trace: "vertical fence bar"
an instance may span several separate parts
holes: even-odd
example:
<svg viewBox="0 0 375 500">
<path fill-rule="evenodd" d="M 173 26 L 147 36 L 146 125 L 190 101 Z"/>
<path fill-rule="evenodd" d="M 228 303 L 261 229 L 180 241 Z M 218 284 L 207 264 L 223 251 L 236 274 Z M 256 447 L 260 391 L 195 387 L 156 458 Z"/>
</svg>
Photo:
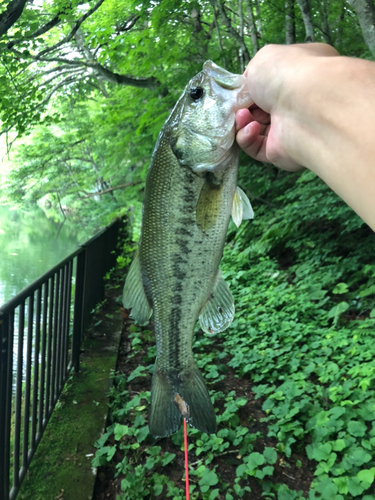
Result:
<svg viewBox="0 0 375 500">
<path fill-rule="evenodd" d="M 11 366 L 12 340 L 10 337 L 9 318 L 9 314 L 0 313 L 0 479 L 0 500 L 7 500 L 9 492 L 9 470 L 10 452 L 9 448 L 10 432 L 10 395 L 12 384 L 12 377 L 9 378 L 9 363 Z"/>
<path fill-rule="evenodd" d="M 40 342 L 40 332 L 41 326 L 40 322 L 41 318 L 41 288 L 38 288 L 36 292 L 36 302 L 35 325 L 34 357 L 33 368 L 34 372 L 33 377 L 32 409 L 31 432 L 31 443 L 30 447 L 33 451 L 36 446 L 36 436 L 38 409 L 38 398 L 40 394 L 39 385 L 39 364 Z"/>
<path fill-rule="evenodd" d="M 61 330 L 60 335 L 59 358 L 59 371 L 58 369 L 59 379 L 58 390 L 61 391 L 64 383 L 64 376 L 63 378 L 64 370 L 64 349 L 66 332 L 65 327 L 65 318 L 66 296 L 67 274 L 67 266 L 63 266 L 65 267 L 61 270 L 62 274 L 61 290 L 60 305 L 60 324 Z"/>
<path fill-rule="evenodd" d="M 79 365 L 81 330 L 82 330 L 83 302 L 85 272 L 86 248 L 82 246 L 82 252 L 78 254 L 77 259 L 75 283 L 74 306 L 73 326 L 72 341 L 72 365 L 77 374 L 79 371 Z"/>
<path fill-rule="evenodd" d="M 28 465 L 29 434 L 30 416 L 30 397 L 31 387 L 32 355 L 33 333 L 34 300 L 34 293 L 28 298 L 27 319 L 27 340 L 25 385 L 23 393 L 24 397 L 23 434 L 22 461 L 22 475 L 26 472 Z"/>
<path fill-rule="evenodd" d="M 53 328 L 52 351 L 52 355 L 51 378 L 51 394 L 50 405 L 52 411 L 56 400 L 56 375 L 57 353 L 58 343 L 57 341 L 59 333 L 58 323 L 59 315 L 59 301 L 60 279 L 60 272 L 57 272 L 56 275 L 55 292 L 54 299 L 53 322 Z"/>
<path fill-rule="evenodd" d="M 22 399 L 22 385 L 23 363 L 23 351 L 24 329 L 25 305 L 24 300 L 19 307 L 18 337 L 17 364 L 16 394 L 15 403 L 15 419 L 14 436 L 13 475 L 13 488 L 18 489 L 20 482 L 19 472 L 20 470 L 20 452 L 21 430 L 21 421 Z"/>
<path fill-rule="evenodd" d="M 68 375 L 69 360 L 68 353 L 69 349 L 70 331 L 71 304 L 72 275 L 73 265 L 73 261 L 70 261 L 67 267 L 66 294 L 65 301 L 66 299 L 65 318 L 65 329 L 66 331 L 64 339 L 63 362 L 64 370 L 63 375 L 65 379 Z"/>
<path fill-rule="evenodd" d="M 11 455 L 11 422 L 12 410 L 13 388 L 13 355 L 14 337 L 15 317 L 15 313 L 13 309 L 8 315 L 9 346 L 8 353 L 8 383 L 7 406 L 6 415 L 7 413 L 5 432 L 6 439 L 5 448 L 5 454 L 9 457 L 9 461 L 6 472 L 6 478 L 5 480 L 7 484 L 9 490 L 11 484 L 10 477 Z"/>
<path fill-rule="evenodd" d="M 43 301 L 42 324 L 41 351 L 40 374 L 39 397 L 38 420 L 38 429 L 37 442 L 39 442 L 40 437 L 43 431 L 44 425 L 44 419 L 43 417 L 45 401 L 45 374 L 46 368 L 47 334 L 48 308 L 48 280 L 43 285 Z"/>
<path fill-rule="evenodd" d="M 56 341 L 57 352 L 56 361 L 56 399 L 57 401 L 57 396 L 60 392 L 62 388 L 61 381 L 61 369 L 62 355 L 63 331 L 64 301 L 64 293 L 63 293 L 65 282 L 65 268 L 61 268 L 59 272 L 60 283 L 58 300 L 59 304 L 58 309 L 58 325 Z"/>
<path fill-rule="evenodd" d="M 51 369 L 52 347 L 53 321 L 54 295 L 55 275 L 50 278 L 49 283 L 49 290 L 48 325 L 47 353 L 47 365 L 46 386 L 45 409 L 45 421 L 47 422 L 49 418 L 51 410 L 50 400 L 51 386 Z"/>
</svg>

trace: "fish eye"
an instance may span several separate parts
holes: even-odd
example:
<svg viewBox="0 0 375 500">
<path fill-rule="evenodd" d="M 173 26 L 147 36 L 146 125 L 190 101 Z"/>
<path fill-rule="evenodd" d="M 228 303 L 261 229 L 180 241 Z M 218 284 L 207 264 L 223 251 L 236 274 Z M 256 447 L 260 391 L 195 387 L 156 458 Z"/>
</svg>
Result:
<svg viewBox="0 0 375 500">
<path fill-rule="evenodd" d="M 190 97 L 194 100 L 198 100 L 202 98 L 204 94 L 204 92 L 203 88 L 199 87 L 195 87 L 197 88 L 191 88 L 189 92 Z"/>
</svg>

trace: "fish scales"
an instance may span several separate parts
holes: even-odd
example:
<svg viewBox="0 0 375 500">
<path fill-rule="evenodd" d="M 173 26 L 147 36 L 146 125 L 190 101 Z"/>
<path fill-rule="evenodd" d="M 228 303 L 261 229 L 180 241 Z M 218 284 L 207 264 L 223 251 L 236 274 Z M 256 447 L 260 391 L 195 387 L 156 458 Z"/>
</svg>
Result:
<svg viewBox="0 0 375 500">
<path fill-rule="evenodd" d="M 124 289 L 124 307 L 131 308 L 131 315 L 141 323 L 147 321 L 153 309 L 157 356 L 151 391 L 150 432 L 157 437 L 167 436 L 177 430 L 181 422 L 181 408 L 187 408 L 188 416 L 184 413 L 185 418 L 193 426 L 205 432 L 212 433 L 216 431 L 216 417 L 204 381 L 193 358 L 192 347 L 195 325 L 199 317 L 203 329 L 209 333 L 224 330 L 230 323 L 234 313 L 233 299 L 227 286 L 220 276 L 218 270 L 224 246 L 226 233 L 236 195 L 238 151 L 234 141 L 234 107 L 240 105 L 236 100 L 220 118 L 231 120 L 229 146 L 223 147 L 216 163 L 212 168 L 197 168 L 197 163 L 203 158 L 208 147 L 208 156 L 217 156 L 217 143 L 206 141 L 201 154 L 194 159 L 200 143 L 194 144 L 195 137 L 192 133 L 192 124 L 184 129 L 186 105 L 195 105 L 195 99 L 185 95 L 201 85 L 208 100 L 192 109 L 196 116 L 205 107 L 212 110 L 215 104 L 208 96 L 214 94 L 210 86 L 211 70 L 223 72 L 226 86 L 228 82 L 239 91 L 240 85 L 233 84 L 233 80 L 241 78 L 212 65 L 192 80 L 172 112 L 161 132 L 154 151 L 146 182 L 139 249 L 129 272 Z M 204 127 L 204 117 L 197 116 L 198 128 Z M 225 125 L 219 130 L 226 140 Z"/>
<path fill-rule="evenodd" d="M 236 184 L 237 170 L 228 169 L 224 177 L 223 202 L 215 225 L 205 233 L 198 227 L 196 221 L 196 208 L 199 196 L 206 179 L 198 176 L 185 166 L 180 166 L 164 136 L 165 146 L 159 147 L 163 154 L 155 154 L 146 184 L 143 218 L 142 243 L 140 249 L 141 267 L 143 276 L 147 277 L 146 293 L 158 307 L 154 307 L 154 322 L 159 362 L 158 367 L 168 369 L 184 366 L 192 360 L 192 344 L 194 328 L 203 302 L 212 290 L 225 241 L 225 230 L 229 222 L 230 209 Z M 164 153 L 169 149 L 169 154 Z"/>
</svg>

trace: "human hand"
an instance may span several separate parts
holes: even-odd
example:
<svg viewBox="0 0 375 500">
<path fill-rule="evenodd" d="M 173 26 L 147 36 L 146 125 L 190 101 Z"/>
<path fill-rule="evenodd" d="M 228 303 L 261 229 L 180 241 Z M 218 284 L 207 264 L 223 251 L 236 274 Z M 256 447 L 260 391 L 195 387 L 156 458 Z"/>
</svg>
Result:
<svg viewBox="0 0 375 500">
<path fill-rule="evenodd" d="M 305 92 L 308 87 L 309 76 L 313 72 L 320 71 L 318 60 L 323 57 L 338 56 L 337 51 L 329 45 L 323 44 L 305 44 L 288 46 L 274 45 L 269 45 L 261 49 L 250 62 L 245 72 L 249 86 L 249 91 L 254 103 L 249 109 L 239 110 L 236 115 L 237 139 L 238 144 L 248 155 L 257 160 L 270 163 L 289 171 L 299 170 L 304 164 L 303 152 L 295 142 L 293 133 L 295 128 L 299 126 L 303 110 L 298 104 L 296 97 Z M 315 98 L 307 93 L 303 98 Z"/>
</svg>

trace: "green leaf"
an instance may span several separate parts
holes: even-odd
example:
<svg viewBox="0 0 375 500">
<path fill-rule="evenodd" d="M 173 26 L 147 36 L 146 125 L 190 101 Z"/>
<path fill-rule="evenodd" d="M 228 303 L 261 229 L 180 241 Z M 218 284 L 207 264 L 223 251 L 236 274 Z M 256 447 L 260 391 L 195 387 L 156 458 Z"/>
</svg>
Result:
<svg viewBox="0 0 375 500">
<path fill-rule="evenodd" d="M 209 499 L 207 500 L 212 500 L 216 499 L 219 495 L 219 489 L 215 489 L 210 492 Z"/>
<path fill-rule="evenodd" d="M 269 447 L 265 447 L 263 454 L 264 457 L 268 464 L 273 464 L 276 462 L 277 458 L 277 453 L 275 449 Z"/>
<path fill-rule="evenodd" d="M 332 447 L 330 443 L 324 443 L 326 444 L 315 445 L 313 450 L 312 457 L 313 458 L 317 461 L 324 461 L 328 460 L 332 450 Z"/>
<path fill-rule="evenodd" d="M 366 469 L 359 472 L 358 471 L 357 478 L 362 482 L 366 482 L 370 484 L 372 484 L 373 483 L 375 474 L 374 475 L 375 469 Z"/>
<path fill-rule="evenodd" d="M 236 470 L 236 476 L 238 477 L 242 477 L 249 469 L 248 465 L 244 463 L 240 465 L 239 465 Z"/>
<path fill-rule="evenodd" d="M 204 493 L 208 491 L 210 487 L 216 485 L 218 482 L 218 477 L 215 471 L 205 468 L 205 470 L 202 477 L 199 482 L 199 486 L 200 486 L 202 492 Z"/>
<path fill-rule="evenodd" d="M 348 430 L 351 435 L 356 437 L 360 437 L 364 436 L 367 429 L 366 425 L 364 423 L 357 421 L 349 421 L 348 426 Z"/>
<path fill-rule="evenodd" d="M 154 467 L 157 462 L 158 461 L 154 458 L 156 457 L 147 457 L 146 461 L 144 465 L 144 466 L 147 470 L 151 470 Z"/>
<path fill-rule="evenodd" d="M 154 485 L 154 495 L 157 496 L 158 496 L 162 493 L 163 489 L 163 485 L 159 484 L 155 484 L 157 485 Z"/>
<path fill-rule="evenodd" d="M 341 476 L 337 478 L 333 478 L 333 481 L 337 487 L 340 494 L 344 494 L 344 495 L 348 493 L 348 477 L 346 476 Z"/>
<path fill-rule="evenodd" d="M 347 284 L 342 282 L 339 282 L 334 288 L 332 292 L 334 294 L 343 294 L 348 292 L 349 290 L 349 288 Z"/>
<path fill-rule="evenodd" d="M 129 430 L 129 428 L 127 425 L 117 424 L 116 423 L 114 430 L 114 437 L 116 441 L 122 440 L 121 439 L 122 437 L 128 434 Z"/>
<path fill-rule="evenodd" d="M 332 308 L 328 313 L 328 317 L 331 318 L 337 318 L 344 312 L 348 309 L 349 309 L 349 305 L 347 302 L 343 301 L 344 302 L 341 302 Z"/>
<path fill-rule="evenodd" d="M 163 456 L 162 463 L 163 466 L 165 466 L 169 463 L 173 461 L 176 455 L 177 454 L 168 453 L 170 452 L 165 452 Z"/>
<path fill-rule="evenodd" d="M 146 373 L 142 373 L 147 369 L 147 367 L 140 365 L 131 373 L 127 379 L 127 382 L 129 382 L 134 379 L 140 377 L 145 377 L 146 375 Z M 141 340 L 139 339 L 134 339 L 133 342 L 133 346 L 134 344 L 134 340 Z"/>
<path fill-rule="evenodd" d="M 360 495 L 369 486 L 364 487 L 361 485 L 359 480 L 355 477 L 349 477 L 348 480 L 348 490 L 351 495 L 356 496 Z"/>
<path fill-rule="evenodd" d="M 265 457 L 261 454 L 257 452 L 253 452 L 247 457 L 245 459 L 247 463 L 250 470 L 254 470 L 258 468 L 258 466 L 263 465 L 265 462 Z"/>
<path fill-rule="evenodd" d="M 370 295 L 375 295 L 375 285 L 371 285 L 371 286 L 361 291 L 359 294 L 360 297 L 366 297 Z"/>
<path fill-rule="evenodd" d="M 270 466 L 265 466 L 262 470 L 263 476 L 270 475 L 272 475 L 274 471 L 274 467 Z"/>
<path fill-rule="evenodd" d="M 157 456 L 160 455 L 161 451 L 161 447 L 159 446 L 153 446 L 155 447 L 151 447 L 148 451 L 148 455 L 149 454 L 153 456 Z"/>
<path fill-rule="evenodd" d="M 295 500 L 298 496 L 297 492 L 290 490 L 288 486 L 283 484 L 282 483 L 277 490 L 277 499 L 280 500 Z"/>
<path fill-rule="evenodd" d="M 138 428 L 134 434 L 134 435 L 139 443 L 145 440 L 149 434 L 149 429 L 147 424 L 146 426 L 139 428 Z"/>
<path fill-rule="evenodd" d="M 332 446 L 332 449 L 339 452 L 343 450 L 346 446 L 344 439 L 338 439 L 335 441 L 331 442 Z"/>
<path fill-rule="evenodd" d="M 364 448 L 356 447 L 349 455 L 350 460 L 354 463 L 355 466 L 360 466 L 364 464 L 364 463 L 368 463 L 371 459 L 372 458 L 370 454 L 363 449 Z M 349 452 L 351 451 L 350 449 Z"/>
<path fill-rule="evenodd" d="M 338 489 L 336 485 L 330 478 L 327 478 L 322 481 L 316 486 L 316 490 L 323 495 L 324 500 L 330 500 L 334 498 L 338 491 Z"/>
</svg>

